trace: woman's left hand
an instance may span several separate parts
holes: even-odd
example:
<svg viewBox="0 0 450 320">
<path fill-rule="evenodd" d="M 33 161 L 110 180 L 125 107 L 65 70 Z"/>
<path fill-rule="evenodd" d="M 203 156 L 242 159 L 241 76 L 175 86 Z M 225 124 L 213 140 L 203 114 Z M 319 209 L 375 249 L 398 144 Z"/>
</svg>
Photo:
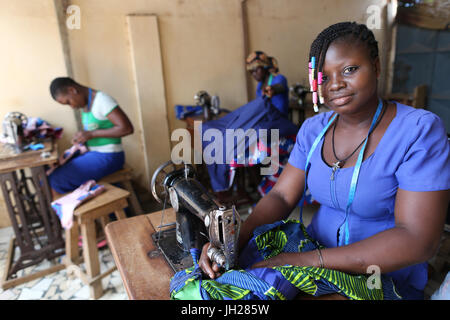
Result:
<svg viewBox="0 0 450 320">
<path fill-rule="evenodd" d="M 283 261 L 283 256 L 282 258 L 283 253 L 280 254 L 272 258 L 258 262 L 252 265 L 251 269 L 260 268 L 272 268 L 278 266 L 282 266 L 288 263 L 284 262 Z"/>
<path fill-rule="evenodd" d="M 292 254 L 284 253 L 280 253 L 280 254 L 272 258 L 258 262 L 253 265 L 252 265 L 251 269 L 262 268 L 271 268 L 276 267 L 283 266 L 287 264 L 293 264 L 288 261 L 293 259 L 289 259 Z M 295 254 L 298 255 L 300 254 Z"/>
<path fill-rule="evenodd" d="M 281 253 L 276 256 L 266 260 L 255 263 L 251 268 L 270 268 L 278 266 L 290 265 L 301 266 L 316 266 L 316 261 L 310 261 L 314 256 L 309 252 L 304 252 L 302 253 Z"/>
<path fill-rule="evenodd" d="M 74 136 L 72 140 L 72 144 L 83 144 L 87 141 L 91 139 L 92 139 L 92 132 L 88 131 L 78 131 Z"/>
</svg>

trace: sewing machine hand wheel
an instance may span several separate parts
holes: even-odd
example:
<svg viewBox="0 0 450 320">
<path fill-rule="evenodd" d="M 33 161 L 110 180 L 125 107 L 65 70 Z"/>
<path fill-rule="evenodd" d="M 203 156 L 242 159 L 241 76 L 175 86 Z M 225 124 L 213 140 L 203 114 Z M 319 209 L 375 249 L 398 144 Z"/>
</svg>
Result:
<svg viewBox="0 0 450 320">
<path fill-rule="evenodd" d="M 163 203 L 164 200 L 168 194 L 168 190 L 165 184 L 165 180 L 169 173 L 178 169 L 176 164 L 169 160 L 158 167 L 155 171 L 152 177 L 151 182 L 151 191 L 153 196 L 159 203 Z M 195 170 L 193 166 L 189 164 L 183 163 L 178 166 L 185 166 L 187 169 L 195 174 Z"/>
</svg>

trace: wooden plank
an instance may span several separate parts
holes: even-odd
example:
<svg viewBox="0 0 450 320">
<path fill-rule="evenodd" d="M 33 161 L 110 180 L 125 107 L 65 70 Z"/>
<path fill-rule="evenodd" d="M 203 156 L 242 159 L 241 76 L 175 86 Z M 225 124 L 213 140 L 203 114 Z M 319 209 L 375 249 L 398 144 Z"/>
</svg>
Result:
<svg viewBox="0 0 450 320">
<path fill-rule="evenodd" d="M 13 262 L 14 257 L 15 241 L 15 237 L 12 237 L 10 240 L 5 263 L 3 279 L 2 280 L 2 288 L 5 290 L 4 284 L 8 281 L 8 274 L 10 270 L 11 266 Z"/>
<path fill-rule="evenodd" d="M 90 221 L 101 218 L 101 217 L 125 208 L 129 205 L 128 204 L 125 198 L 121 198 L 123 199 L 113 200 L 112 202 L 108 203 L 101 207 L 96 209 L 89 212 L 89 211 L 81 214 L 77 214 L 80 225 L 86 222 L 86 221 Z"/>
<path fill-rule="evenodd" d="M 100 266 L 97 245 L 96 241 L 95 220 L 87 223 L 81 224 L 81 231 L 83 239 L 83 254 L 86 267 L 87 274 L 90 279 L 97 277 L 100 273 Z M 99 280 L 90 284 L 90 294 L 91 298 L 96 299 L 102 296 L 103 290 L 101 280 Z"/>
<path fill-rule="evenodd" d="M 137 103 L 140 130 L 143 143 L 142 148 L 143 152 L 145 173 L 144 177 L 145 181 L 145 185 L 150 185 L 151 175 L 161 163 L 163 163 L 169 159 L 171 150 L 164 76 L 157 16 L 145 14 L 133 14 L 126 17 L 128 32 L 130 49 L 131 63 Z"/>
<path fill-rule="evenodd" d="M 169 289 L 170 279 L 173 275 L 173 272 L 161 254 L 155 256 L 150 258 L 148 254 L 156 248 L 151 236 L 155 231 L 149 217 L 155 214 L 147 214 L 109 223 L 106 227 L 106 236 L 116 264 L 121 276 L 129 298 L 135 300 L 164 300 L 169 299 Z"/>
<path fill-rule="evenodd" d="M 78 228 L 79 228 L 78 224 L 77 219 L 73 219 L 73 224 L 71 228 L 65 230 L 66 239 L 65 240 L 66 259 L 66 264 L 69 265 L 70 263 L 74 263 L 79 260 L 80 252 L 78 245 L 79 232 Z"/>
<path fill-rule="evenodd" d="M 99 182 L 100 183 L 108 183 L 112 184 L 124 181 L 125 180 L 131 180 L 132 176 L 132 171 L 129 167 L 124 169 L 120 170 L 113 173 L 107 176 L 102 178 Z"/>
<path fill-rule="evenodd" d="M 118 220 L 125 219 L 127 218 L 124 210 L 122 209 L 118 210 L 117 210 L 114 212 L 117 219 Z"/>
<path fill-rule="evenodd" d="M 107 204 L 120 199 L 124 199 L 129 196 L 129 192 L 123 189 L 104 183 L 105 188 L 104 192 L 89 200 L 84 203 L 74 211 L 74 215 L 78 216 L 82 216 L 84 213 L 92 211 L 103 207 Z"/>
<path fill-rule="evenodd" d="M 72 61 L 70 51 L 71 51 L 68 30 L 66 23 L 67 17 L 66 10 L 70 4 L 70 0 L 53 0 L 55 11 L 55 15 L 57 19 L 58 25 L 59 36 L 65 65 L 66 72 L 68 77 L 75 78 L 74 75 Z M 83 128 L 81 118 L 81 111 L 73 108 L 73 112 L 76 120 L 77 130 L 82 132 Z"/>
<path fill-rule="evenodd" d="M 0 160 L 19 159 L 37 155 L 40 155 L 43 151 L 52 152 L 54 147 L 51 141 L 46 141 L 41 143 L 44 145 L 44 148 L 39 150 L 32 150 L 30 149 L 26 151 L 20 153 L 16 153 L 11 145 L 3 143 L 0 143 Z"/>
<path fill-rule="evenodd" d="M 6 290 L 10 288 L 30 281 L 40 278 L 52 273 L 65 269 L 66 266 L 63 264 L 56 264 L 58 265 L 51 266 L 51 267 L 44 270 L 39 271 L 35 273 L 18 278 L 8 280 L 2 283 L 2 289 Z"/>
<path fill-rule="evenodd" d="M 93 278 L 90 278 L 79 265 L 72 263 L 66 264 L 67 274 L 73 274 L 79 278 L 85 285 L 90 285 L 96 282 L 97 282 L 110 274 L 116 270 L 118 270 L 117 269 L 116 265 L 110 268 L 106 271 L 100 274 Z"/>
</svg>

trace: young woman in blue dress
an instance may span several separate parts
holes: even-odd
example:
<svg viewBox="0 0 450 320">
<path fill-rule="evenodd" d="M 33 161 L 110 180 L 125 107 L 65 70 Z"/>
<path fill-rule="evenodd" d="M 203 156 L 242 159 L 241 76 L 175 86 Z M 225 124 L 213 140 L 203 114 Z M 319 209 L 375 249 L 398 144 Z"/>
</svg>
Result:
<svg viewBox="0 0 450 320">
<path fill-rule="evenodd" d="M 321 205 L 307 229 L 308 233 L 327 249 L 298 253 L 282 253 L 272 258 L 254 264 L 253 268 L 269 267 L 287 265 L 323 267 L 351 274 L 369 274 L 369 266 L 377 266 L 382 274 L 390 276 L 400 296 L 406 299 L 423 299 L 423 291 L 427 282 L 427 261 L 436 253 L 443 229 L 449 199 L 450 179 L 450 147 L 442 121 L 434 113 L 381 99 L 378 93 L 378 81 L 380 74 L 380 63 L 377 43 L 371 30 L 357 23 L 344 22 L 330 26 L 321 32 L 311 46 L 310 57 L 311 87 L 319 101 L 332 109 L 306 120 L 299 131 L 289 162 L 272 190 L 258 202 L 253 212 L 242 225 L 239 240 L 241 249 L 246 245 L 257 227 L 287 218 L 300 201 L 306 187 Z M 220 272 L 220 268 L 210 262 L 206 254 L 209 244 L 205 244 L 199 263 L 204 272 L 214 279 Z"/>
</svg>

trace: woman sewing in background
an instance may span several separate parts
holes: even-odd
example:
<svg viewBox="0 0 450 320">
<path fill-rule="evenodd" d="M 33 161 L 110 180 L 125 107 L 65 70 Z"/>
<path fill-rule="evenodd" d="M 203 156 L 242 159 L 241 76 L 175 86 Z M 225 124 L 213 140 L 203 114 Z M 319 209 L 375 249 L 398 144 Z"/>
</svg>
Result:
<svg viewBox="0 0 450 320">
<path fill-rule="evenodd" d="M 123 168 L 125 156 L 121 141 L 122 137 L 132 134 L 134 130 L 130 120 L 114 99 L 106 93 L 78 84 L 72 78 L 55 78 L 50 85 L 50 91 L 53 99 L 60 103 L 82 111 L 82 122 L 84 130 L 77 132 L 72 139 L 72 144 L 84 144 L 88 147 L 89 151 L 72 159 L 52 172 L 48 178 L 54 196 L 72 191 L 85 182 L 92 179 L 97 181 L 106 176 Z"/>
<path fill-rule="evenodd" d="M 287 80 L 282 74 L 279 74 L 278 64 L 275 58 L 267 56 L 263 51 L 255 51 L 248 56 L 246 60 L 246 67 L 253 77 L 258 83 L 256 92 L 256 96 L 260 97 L 264 95 L 268 96 L 271 100 L 272 104 L 282 113 L 287 116 L 289 103 L 289 90 Z"/>
<path fill-rule="evenodd" d="M 282 252 L 274 257 L 251 264 L 251 269 L 289 265 L 296 266 L 310 266 L 341 271 L 347 274 L 366 275 L 371 265 L 378 266 L 382 274 L 391 278 L 395 287 L 394 292 L 403 299 L 423 299 L 423 293 L 427 280 L 427 260 L 434 256 L 439 244 L 449 198 L 450 178 L 450 147 L 441 119 L 431 112 L 394 102 L 381 100 L 377 92 L 380 67 L 377 42 L 372 32 L 364 25 L 347 22 L 332 25 L 321 32 L 312 44 L 310 55 L 313 88 L 316 98 L 332 110 L 305 120 L 298 134 L 295 147 L 285 168 L 273 189 L 260 201 L 242 226 L 239 241 L 242 250 L 258 227 L 286 219 L 301 200 L 306 184 L 312 195 L 322 205 L 307 228 L 308 234 L 325 248 L 302 252 Z M 219 266 L 211 264 L 206 254 L 209 244 L 205 244 L 199 263 L 204 272 L 212 278 L 219 276 Z"/>
</svg>

